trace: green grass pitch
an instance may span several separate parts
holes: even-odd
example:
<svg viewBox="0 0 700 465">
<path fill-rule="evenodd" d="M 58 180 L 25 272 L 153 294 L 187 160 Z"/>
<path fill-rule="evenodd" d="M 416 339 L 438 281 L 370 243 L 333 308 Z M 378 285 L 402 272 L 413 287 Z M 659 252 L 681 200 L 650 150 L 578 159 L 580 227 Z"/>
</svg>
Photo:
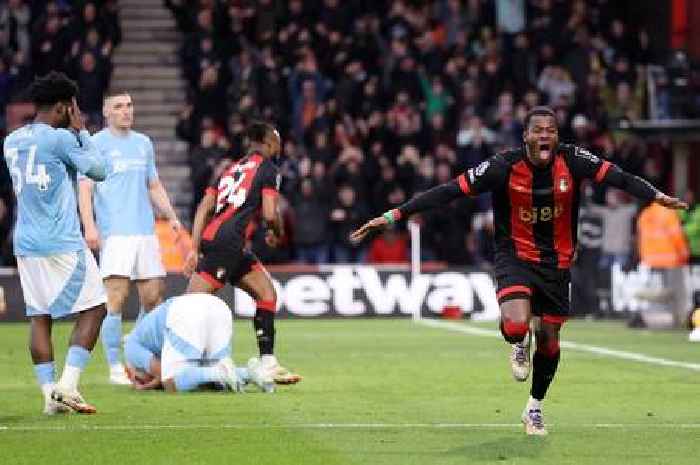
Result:
<svg viewBox="0 0 700 465">
<path fill-rule="evenodd" d="M 233 464 L 348 465 L 415 464 L 634 464 L 700 464 L 700 372 L 685 368 L 665 367 L 570 350 L 563 351 L 559 372 L 544 408 L 551 435 L 545 438 L 525 437 L 518 419 L 528 395 L 529 385 L 512 381 L 507 360 L 509 346 L 496 338 L 462 334 L 418 325 L 407 320 L 290 320 L 278 322 L 278 353 L 282 361 L 306 377 L 298 386 L 282 387 L 274 395 L 207 393 L 170 395 L 160 392 L 139 393 L 106 384 L 106 367 L 100 346 L 82 379 L 82 393 L 99 408 L 96 416 L 42 417 L 42 400 L 32 372 L 27 349 L 27 324 L 0 325 L 0 464 Z M 700 362 L 700 346 L 686 342 L 686 333 L 628 330 L 623 324 L 578 321 L 567 324 L 563 333 L 566 340 L 692 363 Z M 249 320 L 235 322 L 235 361 L 242 364 L 256 351 Z M 62 365 L 69 325 L 56 326 L 57 360 Z M 496 324 L 479 325 L 494 329 Z"/>
</svg>

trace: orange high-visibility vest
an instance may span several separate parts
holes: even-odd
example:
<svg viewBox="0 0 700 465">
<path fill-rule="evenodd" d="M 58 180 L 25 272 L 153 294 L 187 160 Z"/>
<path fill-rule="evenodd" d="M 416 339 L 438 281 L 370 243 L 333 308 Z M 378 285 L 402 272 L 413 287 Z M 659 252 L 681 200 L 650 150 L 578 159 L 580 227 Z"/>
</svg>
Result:
<svg viewBox="0 0 700 465">
<path fill-rule="evenodd" d="M 674 211 L 656 203 L 652 203 L 642 211 L 638 219 L 637 226 L 639 241 L 640 261 L 651 268 L 675 268 L 687 264 L 689 255 L 688 245 L 678 216 Z"/>
<path fill-rule="evenodd" d="M 182 229 L 177 235 L 172 229 L 167 221 L 163 220 L 157 220 L 155 224 L 155 232 L 160 244 L 162 259 L 163 264 L 167 272 L 182 272 L 185 260 L 192 248 L 192 242 L 191 237 L 188 232 Z"/>
</svg>

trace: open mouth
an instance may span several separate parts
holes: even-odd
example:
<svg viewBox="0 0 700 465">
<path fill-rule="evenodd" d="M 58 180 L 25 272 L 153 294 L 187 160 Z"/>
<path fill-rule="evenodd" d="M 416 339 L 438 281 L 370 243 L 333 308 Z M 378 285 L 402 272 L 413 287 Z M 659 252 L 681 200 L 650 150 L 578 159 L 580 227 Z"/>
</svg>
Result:
<svg viewBox="0 0 700 465">
<path fill-rule="evenodd" d="M 551 152 L 551 146 L 547 143 L 540 143 L 538 147 L 538 151 L 540 159 L 544 160 L 548 160 L 550 158 Z"/>
</svg>

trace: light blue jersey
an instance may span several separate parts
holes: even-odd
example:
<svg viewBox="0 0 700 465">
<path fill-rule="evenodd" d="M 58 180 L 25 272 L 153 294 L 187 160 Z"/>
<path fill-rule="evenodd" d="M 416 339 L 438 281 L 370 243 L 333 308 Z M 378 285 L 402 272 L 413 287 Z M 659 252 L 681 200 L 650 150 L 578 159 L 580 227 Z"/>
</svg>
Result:
<svg viewBox="0 0 700 465">
<path fill-rule="evenodd" d="M 76 176 L 78 172 L 97 181 L 104 179 L 109 170 L 109 161 L 101 156 L 92 143 L 88 132 L 84 130 L 77 134 L 65 129 L 57 129 L 43 123 L 31 123 L 15 130 L 4 141 L 4 158 L 11 176 L 14 190 L 17 200 L 17 219 L 14 234 L 14 255 L 39 257 L 73 252 L 84 249 L 86 245 L 81 233 L 76 200 Z"/>
<path fill-rule="evenodd" d="M 95 214 L 100 235 L 104 239 L 112 235 L 154 235 L 154 215 L 148 188 L 149 182 L 157 178 L 153 145 L 149 137 L 132 130 L 125 136 L 119 136 L 112 133 L 108 127 L 93 135 L 92 141 L 103 155 L 110 159 L 114 167 L 107 179 L 95 185 L 93 197 Z"/>
<path fill-rule="evenodd" d="M 151 359 L 154 357 L 160 358 L 165 340 L 166 326 L 166 322 L 169 310 L 174 298 L 170 298 L 159 305 L 141 319 L 129 335 L 126 342 L 124 352 L 125 357 L 128 364 L 143 371 L 148 371 Z"/>
</svg>

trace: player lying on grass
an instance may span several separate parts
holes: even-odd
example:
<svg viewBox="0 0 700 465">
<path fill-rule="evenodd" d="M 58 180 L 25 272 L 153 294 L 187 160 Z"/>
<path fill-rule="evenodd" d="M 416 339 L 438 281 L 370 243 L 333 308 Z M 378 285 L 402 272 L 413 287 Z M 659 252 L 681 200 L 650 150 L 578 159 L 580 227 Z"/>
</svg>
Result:
<svg viewBox="0 0 700 465">
<path fill-rule="evenodd" d="M 397 208 L 369 221 L 350 236 L 353 241 L 359 242 L 369 234 L 420 211 L 445 205 L 461 196 L 492 192 L 495 225 L 495 274 L 501 314 L 500 328 L 505 340 L 512 344 L 511 363 L 514 379 L 525 382 L 530 373 L 530 331 L 533 327 L 536 339 L 531 394 L 522 415 L 527 434 L 547 435 L 542 413 L 542 402 L 556 372 L 560 356 L 559 333 L 569 314 L 570 267 L 576 246 L 580 183 L 587 179 L 621 189 L 647 202 L 655 201 L 668 208 L 687 208 L 684 203 L 659 191 L 646 181 L 623 171 L 618 167 L 580 147 L 559 143 L 557 121 L 554 113 L 549 107 L 536 107 L 527 114 L 522 147 L 495 155 L 451 181 L 421 194 Z"/>
<path fill-rule="evenodd" d="M 126 339 L 125 358 L 130 378 L 137 390 L 164 388 L 168 392 L 180 392 L 191 391 L 212 383 L 238 393 L 246 383 L 252 382 L 265 392 L 274 392 L 274 381 L 268 371 L 263 369 L 258 358 L 250 359 L 247 368 L 236 368 L 231 358 L 231 342 L 233 329 L 231 311 L 227 304 L 217 297 L 209 294 L 193 293 L 168 299 L 143 317 Z"/>
</svg>

